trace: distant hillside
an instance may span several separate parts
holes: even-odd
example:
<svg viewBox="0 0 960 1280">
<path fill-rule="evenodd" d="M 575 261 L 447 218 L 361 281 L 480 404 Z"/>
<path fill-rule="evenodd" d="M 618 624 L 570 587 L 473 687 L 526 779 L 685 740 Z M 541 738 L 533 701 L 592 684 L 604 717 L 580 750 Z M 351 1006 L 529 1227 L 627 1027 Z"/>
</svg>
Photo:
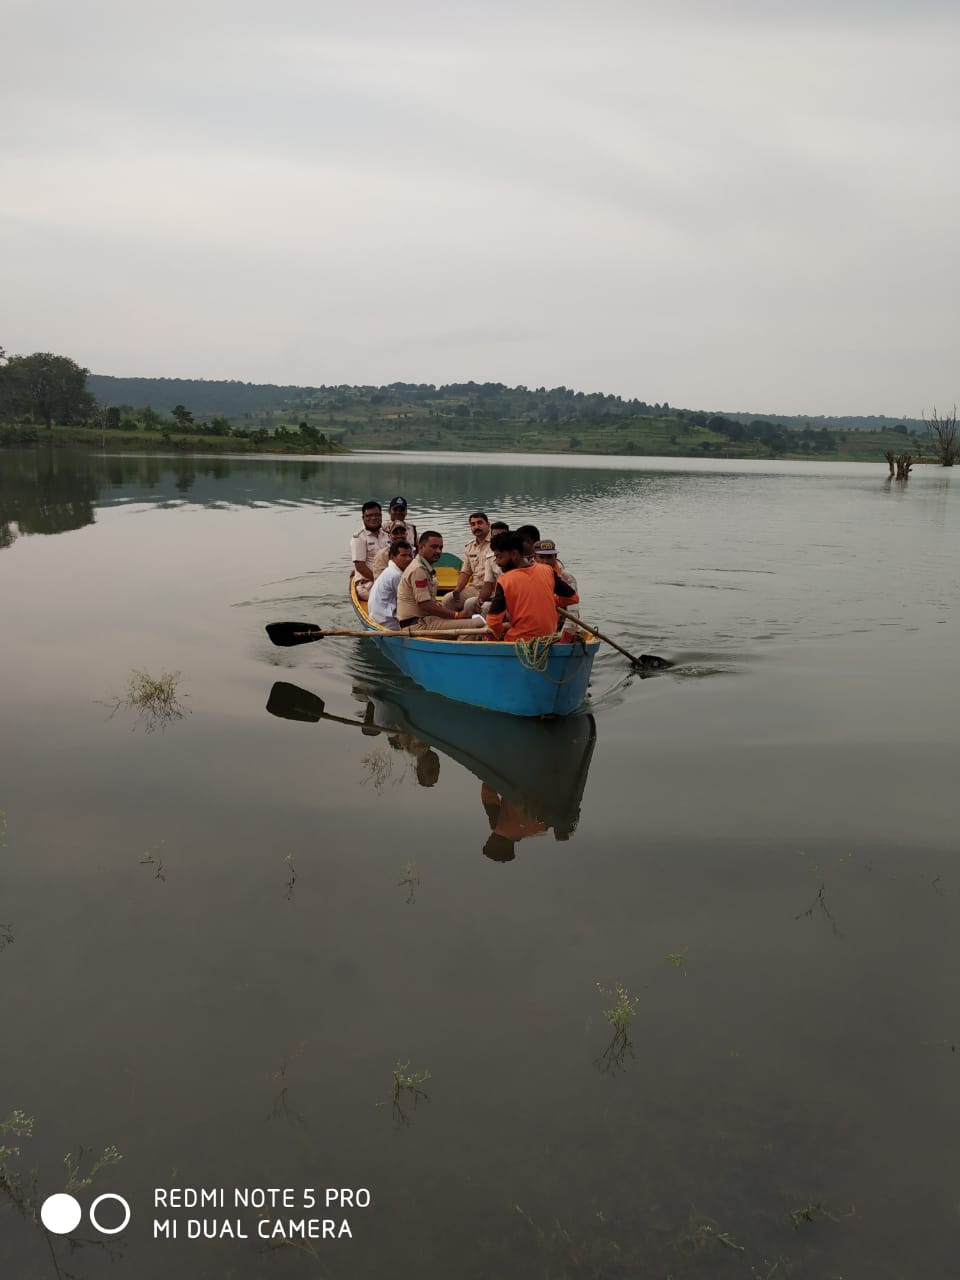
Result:
<svg viewBox="0 0 960 1280">
<path fill-rule="evenodd" d="M 888 451 L 921 453 L 925 438 L 922 422 L 870 416 L 806 417 L 678 408 L 599 392 L 472 382 L 437 385 L 398 382 L 380 386 L 279 386 L 226 381 L 115 378 L 91 374 L 88 384 L 100 403 L 111 408 L 118 427 L 133 432 L 189 430 L 243 439 L 259 447 L 309 448 L 314 439 L 356 449 L 540 452 L 659 456 L 794 457 L 880 461 Z"/>
<path fill-rule="evenodd" d="M 90 374 L 86 384 L 101 405 L 137 408 L 148 406 L 163 414 L 169 414 L 176 405 L 183 405 L 191 411 L 195 418 L 255 414 L 283 408 L 287 403 L 313 394 L 313 388 L 212 380 L 161 378 L 121 378 L 103 375 Z"/>
<path fill-rule="evenodd" d="M 563 387 L 529 389 L 525 386 L 508 387 L 500 383 L 424 384 L 396 383 L 380 386 L 298 386 L 195 379 L 157 378 L 123 378 L 91 374 L 87 384 L 101 405 L 135 408 L 148 406 L 166 415 L 181 404 L 197 419 L 216 416 L 260 419 L 255 425 L 270 426 L 277 415 L 286 413 L 290 420 L 314 412 L 356 411 L 363 404 L 374 412 L 389 404 L 409 411 L 418 407 L 436 410 L 446 403 L 462 416 L 498 417 L 505 419 L 541 418 L 545 421 L 587 422 L 637 416 L 662 417 L 681 415 L 699 426 L 716 417 L 744 424 L 764 422 L 792 430 L 824 427 L 833 431 L 884 431 L 902 424 L 911 432 L 923 432 L 922 420 L 870 415 L 792 415 L 707 409 L 684 409 L 596 392 L 586 394 Z"/>
<path fill-rule="evenodd" d="M 807 426 L 842 431 L 870 431 L 874 432 L 894 429 L 899 425 L 905 426 L 911 434 L 925 434 L 925 425 L 922 419 L 902 417 L 896 418 L 883 415 L 862 415 L 840 416 L 823 415 L 811 416 L 795 416 L 741 412 L 723 413 L 725 418 L 746 424 L 763 421 L 793 429 L 803 428 Z"/>
</svg>

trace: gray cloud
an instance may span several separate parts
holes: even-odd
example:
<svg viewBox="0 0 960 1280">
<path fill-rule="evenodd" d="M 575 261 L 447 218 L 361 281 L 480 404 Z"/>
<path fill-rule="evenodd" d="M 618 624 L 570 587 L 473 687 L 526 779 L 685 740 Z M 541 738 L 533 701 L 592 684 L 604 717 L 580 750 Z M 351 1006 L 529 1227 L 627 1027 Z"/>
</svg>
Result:
<svg viewBox="0 0 960 1280">
<path fill-rule="evenodd" d="M 174 0 L 160 10 L 118 4 L 8 3 L 4 35 L 15 54 L 0 93 L 11 127 L 1 139 L 0 341 L 11 350 L 62 349 L 100 372 L 299 382 L 492 380 L 601 389 L 679 404 L 805 412 L 882 412 L 915 416 L 925 404 L 953 402 L 956 168 L 952 53 L 960 23 L 947 5 L 858 4 L 658 3 L 253 5 Z"/>
</svg>

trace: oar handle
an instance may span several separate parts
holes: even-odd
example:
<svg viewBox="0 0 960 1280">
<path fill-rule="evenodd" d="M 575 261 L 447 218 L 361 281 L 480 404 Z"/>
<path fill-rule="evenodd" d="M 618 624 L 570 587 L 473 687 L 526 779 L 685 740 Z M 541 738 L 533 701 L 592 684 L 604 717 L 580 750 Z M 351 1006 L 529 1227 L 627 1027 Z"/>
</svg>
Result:
<svg viewBox="0 0 960 1280">
<path fill-rule="evenodd" d="M 403 637 L 412 633 L 408 630 L 393 631 L 347 630 L 325 630 L 312 624 L 297 622 L 267 624 L 266 631 L 273 644 L 284 647 L 291 647 L 330 637 L 348 637 L 385 639 Z M 483 634 L 483 627 L 453 628 L 435 631 L 412 632 L 415 639 L 439 639 L 466 636 L 478 636 Z"/>
<path fill-rule="evenodd" d="M 575 623 L 584 630 L 610 645 L 630 660 L 633 665 L 641 668 L 666 669 L 674 664 L 665 659 L 654 655 L 645 655 L 635 656 L 596 628 L 586 623 L 577 616 L 558 606 L 557 611 L 559 615 Z"/>
</svg>

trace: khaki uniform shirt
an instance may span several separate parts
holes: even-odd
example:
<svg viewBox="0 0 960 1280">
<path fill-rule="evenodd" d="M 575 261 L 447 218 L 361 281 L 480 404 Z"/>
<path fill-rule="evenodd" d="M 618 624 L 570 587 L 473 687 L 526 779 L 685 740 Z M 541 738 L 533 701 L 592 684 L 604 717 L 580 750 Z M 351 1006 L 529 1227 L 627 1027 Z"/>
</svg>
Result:
<svg viewBox="0 0 960 1280">
<path fill-rule="evenodd" d="M 389 562 L 389 547 L 385 547 L 378 551 L 372 563 L 371 568 L 376 580 L 386 568 Z"/>
<path fill-rule="evenodd" d="M 421 602 L 437 602 L 437 582 L 434 568 L 417 555 L 403 572 L 397 589 L 397 617 L 400 624 L 411 618 L 420 618 L 424 615 L 420 607 Z"/>
<path fill-rule="evenodd" d="M 395 520 L 390 518 L 389 514 L 385 512 L 384 519 L 384 526 L 392 530 L 394 523 L 403 523 L 406 528 L 406 540 L 410 542 L 415 556 L 417 553 L 417 545 L 418 535 L 416 527 L 413 523 L 402 516 Z"/>
<path fill-rule="evenodd" d="M 385 529 L 381 526 L 380 530 L 375 534 L 365 528 L 363 528 L 351 538 L 350 555 L 351 561 L 365 562 L 373 577 L 375 573 L 373 565 L 377 553 L 384 548 L 389 548 L 390 539 Z"/>
<path fill-rule="evenodd" d="M 495 585 L 500 575 L 501 571 L 496 561 L 493 551 L 489 549 L 489 542 L 488 548 L 483 561 L 483 573 L 482 582 Z"/>
<path fill-rule="evenodd" d="M 492 556 L 490 549 L 490 535 L 481 542 L 475 538 L 466 544 L 464 550 L 464 568 L 470 568 L 471 578 L 467 586 L 479 589 L 483 583 L 487 557 L 488 555 Z"/>
</svg>

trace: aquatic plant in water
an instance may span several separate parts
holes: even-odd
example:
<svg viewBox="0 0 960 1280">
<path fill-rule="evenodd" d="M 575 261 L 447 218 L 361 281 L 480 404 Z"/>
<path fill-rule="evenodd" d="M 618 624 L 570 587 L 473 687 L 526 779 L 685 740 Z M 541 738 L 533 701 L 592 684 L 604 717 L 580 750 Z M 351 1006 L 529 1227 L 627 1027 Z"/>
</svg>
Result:
<svg viewBox="0 0 960 1280">
<path fill-rule="evenodd" d="M 604 989 L 598 981 L 596 985 L 599 993 L 606 999 L 614 1001 L 613 1007 L 604 1010 L 604 1017 L 615 1029 L 616 1034 L 626 1037 L 630 1022 L 637 1012 L 637 1002 L 635 998 L 630 996 L 623 984 L 618 984 L 611 990 Z"/>
<path fill-rule="evenodd" d="M 404 1123 L 408 1122 L 406 1107 L 411 1101 L 415 1108 L 421 1100 L 430 1097 L 420 1086 L 431 1078 L 429 1070 L 410 1071 L 410 1061 L 402 1062 L 398 1060 L 393 1069 L 393 1075 L 391 1094 L 393 1114 L 396 1119 Z M 385 1105 L 382 1103 L 376 1103 L 377 1107 Z"/>
<path fill-rule="evenodd" d="M 155 677 L 140 669 L 132 669 L 129 675 L 126 693 L 113 701 L 113 714 L 120 710 L 134 710 L 144 723 L 146 733 L 152 732 L 158 728 L 164 729 L 168 723 L 183 719 L 188 713 L 177 690 L 182 677 L 180 672 L 162 672 Z"/>
<path fill-rule="evenodd" d="M 610 1043 L 596 1062 L 599 1069 L 605 1072 L 614 1072 L 622 1067 L 624 1058 L 631 1047 L 628 1032 L 630 1024 L 637 1011 L 637 1002 L 622 984 L 617 984 L 612 990 L 604 989 L 598 981 L 596 985 L 598 991 L 604 999 L 612 1001 L 612 1006 L 604 1010 L 604 1017 L 613 1029 L 613 1033 Z"/>
</svg>

